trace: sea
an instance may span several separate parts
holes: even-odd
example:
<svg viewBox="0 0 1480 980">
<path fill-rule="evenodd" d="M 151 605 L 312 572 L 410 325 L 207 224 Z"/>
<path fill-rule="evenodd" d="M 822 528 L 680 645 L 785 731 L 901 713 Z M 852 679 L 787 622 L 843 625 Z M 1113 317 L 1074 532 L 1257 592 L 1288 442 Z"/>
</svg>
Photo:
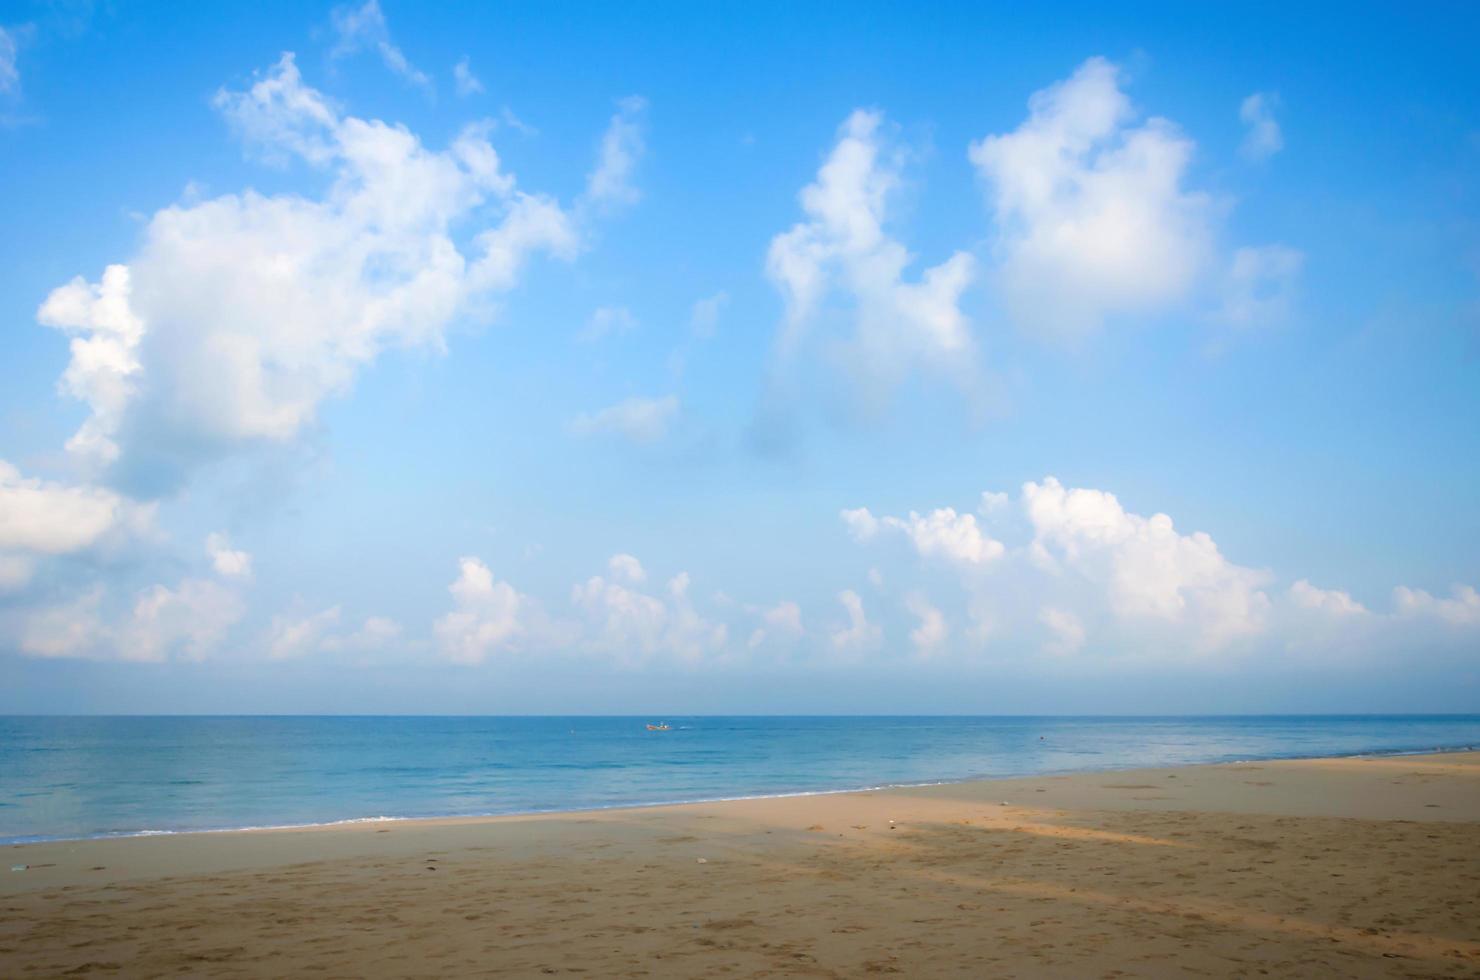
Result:
<svg viewBox="0 0 1480 980">
<path fill-rule="evenodd" d="M 1249 760 L 1386 753 L 1417 753 L 1480 747 L 1480 716 L 1319 716 L 1235 717 L 378 717 L 272 717 L 0 717 L 0 843 L 325 824 L 403 818 L 527 813 L 828 792 L 987 778 Z"/>
</svg>

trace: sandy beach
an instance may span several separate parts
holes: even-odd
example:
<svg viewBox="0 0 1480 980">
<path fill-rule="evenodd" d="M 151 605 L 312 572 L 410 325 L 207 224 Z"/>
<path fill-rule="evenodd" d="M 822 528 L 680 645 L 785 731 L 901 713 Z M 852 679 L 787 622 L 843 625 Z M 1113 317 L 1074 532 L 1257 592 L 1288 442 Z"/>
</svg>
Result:
<svg viewBox="0 0 1480 980">
<path fill-rule="evenodd" d="M 850 977 L 889 973 L 912 977 L 1337 976 L 1480 977 L 1480 753 L 1268 762 L 987 781 L 856 793 L 539 816 L 419 821 L 8 846 L 0 890 L 0 976 L 69 975 L 322 976 L 579 975 L 594 977 Z"/>
</svg>

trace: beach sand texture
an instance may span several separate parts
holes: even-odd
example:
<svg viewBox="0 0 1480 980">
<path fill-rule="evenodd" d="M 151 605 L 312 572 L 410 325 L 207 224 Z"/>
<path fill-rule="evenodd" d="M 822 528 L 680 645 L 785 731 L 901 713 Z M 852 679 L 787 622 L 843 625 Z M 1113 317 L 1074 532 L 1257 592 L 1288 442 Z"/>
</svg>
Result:
<svg viewBox="0 0 1480 980">
<path fill-rule="evenodd" d="M 364 824 L 319 828 L 9 846 L 0 887 L 0 976 L 316 976 L 857 977 L 1394 976 L 1480 976 L 1480 753 L 1271 762 L 989 781 L 871 792 L 530 817 Z"/>
</svg>

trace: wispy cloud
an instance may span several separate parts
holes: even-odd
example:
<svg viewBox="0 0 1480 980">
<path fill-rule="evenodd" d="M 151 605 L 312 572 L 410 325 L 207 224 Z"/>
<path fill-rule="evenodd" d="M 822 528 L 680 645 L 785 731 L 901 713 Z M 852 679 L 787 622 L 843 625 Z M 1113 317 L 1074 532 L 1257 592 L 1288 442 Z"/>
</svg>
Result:
<svg viewBox="0 0 1480 980">
<path fill-rule="evenodd" d="M 1240 148 L 1241 153 L 1248 159 L 1255 162 L 1263 162 L 1279 152 L 1283 147 L 1282 131 L 1273 113 L 1280 102 L 1276 93 L 1254 93 L 1245 98 L 1240 106 L 1239 117 L 1246 127 L 1246 134 Z"/>
<path fill-rule="evenodd" d="M 459 96 L 466 97 L 485 92 L 484 86 L 481 81 L 474 75 L 469 66 L 469 59 L 465 56 L 455 64 L 453 71 L 456 91 Z"/>
<path fill-rule="evenodd" d="M 633 397 L 592 413 L 583 413 L 572 420 L 569 427 L 572 433 L 581 436 L 604 435 L 618 435 L 635 443 L 648 444 L 657 442 L 666 437 L 679 409 L 678 396 L 670 395 L 661 398 Z"/>
<path fill-rule="evenodd" d="M 401 50 L 391 39 L 387 23 L 377 0 L 368 0 L 358 7 L 348 5 L 335 8 L 330 16 L 337 39 L 330 58 L 339 58 L 365 50 L 376 51 L 387 68 L 410 83 L 430 93 L 434 92 L 434 84 L 428 75 L 413 66 Z"/>
</svg>

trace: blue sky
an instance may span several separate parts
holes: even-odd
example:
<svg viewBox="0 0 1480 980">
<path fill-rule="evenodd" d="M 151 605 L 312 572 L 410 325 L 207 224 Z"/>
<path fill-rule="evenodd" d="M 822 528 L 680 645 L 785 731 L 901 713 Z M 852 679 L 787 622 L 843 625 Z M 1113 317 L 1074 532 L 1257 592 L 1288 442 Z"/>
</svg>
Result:
<svg viewBox="0 0 1480 980">
<path fill-rule="evenodd" d="M 90 5 L 5 3 L 0 16 L 0 711 L 1053 712 L 1466 711 L 1480 698 L 1480 90 L 1469 47 L 1477 15 L 1463 4 L 1424 9 L 1065 5 L 1049 12 L 965 5 L 669 5 Z"/>
</svg>

